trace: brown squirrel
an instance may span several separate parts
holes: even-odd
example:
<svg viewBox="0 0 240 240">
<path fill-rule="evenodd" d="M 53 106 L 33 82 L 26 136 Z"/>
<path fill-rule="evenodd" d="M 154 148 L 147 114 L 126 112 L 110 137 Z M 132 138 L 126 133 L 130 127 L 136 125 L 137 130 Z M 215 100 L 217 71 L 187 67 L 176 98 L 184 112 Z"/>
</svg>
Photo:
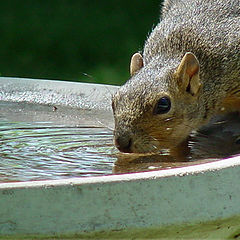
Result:
<svg viewBox="0 0 240 240">
<path fill-rule="evenodd" d="M 153 30 L 146 41 L 143 52 L 143 57 L 139 52 L 133 55 L 130 66 L 131 79 L 117 91 L 112 100 L 112 105 L 115 122 L 114 138 L 115 144 L 120 151 L 137 153 L 156 152 L 162 149 L 174 149 L 183 143 L 192 131 L 198 129 L 205 124 L 217 113 L 240 110 L 240 0 L 164 0 L 160 22 Z"/>
</svg>

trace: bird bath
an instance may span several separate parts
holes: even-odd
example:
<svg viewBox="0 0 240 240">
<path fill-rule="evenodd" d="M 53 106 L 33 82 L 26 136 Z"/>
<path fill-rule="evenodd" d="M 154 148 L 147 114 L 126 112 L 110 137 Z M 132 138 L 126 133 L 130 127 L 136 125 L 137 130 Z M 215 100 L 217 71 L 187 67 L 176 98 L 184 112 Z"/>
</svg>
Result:
<svg viewBox="0 0 240 240">
<path fill-rule="evenodd" d="M 238 156 L 228 157 L 239 153 L 239 143 L 237 135 L 238 122 L 231 116 L 215 123 L 192 136 L 192 153 L 183 161 L 164 161 L 150 157 L 142 157 L 132 160 L 130 155 L 118 155 L 112 143 L 113 120 L 110 107 L 111 95 L 118 88 L 114 86 L 56 81 L 9 78 L 0 78 L 0 160 L 0 200 L 1 204 L 0 217 L 0 237 L 25 238 L 39 237 L 104 238 L 178 238 L 237 238 L 240 233 L 240 189 L 239 185 L 240 175 L 240 160 Z"/>
</svg>

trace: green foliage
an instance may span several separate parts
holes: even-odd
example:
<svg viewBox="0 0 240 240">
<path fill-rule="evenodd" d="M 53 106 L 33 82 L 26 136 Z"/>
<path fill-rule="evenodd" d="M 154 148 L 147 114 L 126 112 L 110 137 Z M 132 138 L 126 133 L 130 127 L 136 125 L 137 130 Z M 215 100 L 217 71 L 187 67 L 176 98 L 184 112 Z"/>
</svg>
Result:
<svg viewBox="0 0 240 240">
<path fill-rule="evenodd" d="M 149 1 L 103 0 L 99 1 L 95 0 L 52 0 L 48 1 L 40 0 L 9 0 L 1 2 L 0 27 L 0 72 L 2 76 L 12 76 L 55 79 L 104 83 L 111 84 L 121 84 L 126 81 L 129 76 L 128 69 L 131 55 L 142 48 L 147 35 L 154 25 L 158 22 L 160 0 Z"/>
</svg>

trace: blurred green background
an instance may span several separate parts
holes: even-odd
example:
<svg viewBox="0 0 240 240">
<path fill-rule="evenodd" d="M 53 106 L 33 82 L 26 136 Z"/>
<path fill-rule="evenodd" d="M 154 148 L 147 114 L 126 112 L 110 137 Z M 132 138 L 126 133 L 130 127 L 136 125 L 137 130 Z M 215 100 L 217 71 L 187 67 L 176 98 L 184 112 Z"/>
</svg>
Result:
<svg viewBox="0 0 240 240">
<path fill-rule="evenodd" d="M 145 41 L 152 28 L 158 23 L 160 8 L 160 0 L 150 0 L 141 1 L 137 0 L 113 0 L 47 0 L 8 0 L 1 2 L 0 27 L 0 72 L 1 76 L 23 77 L 66 80 L 98 83 L 115 84 L 122 85 L 129 77 L 129 66 L 131 55 L 137 51 L 142 50 Z"/>
</svg>

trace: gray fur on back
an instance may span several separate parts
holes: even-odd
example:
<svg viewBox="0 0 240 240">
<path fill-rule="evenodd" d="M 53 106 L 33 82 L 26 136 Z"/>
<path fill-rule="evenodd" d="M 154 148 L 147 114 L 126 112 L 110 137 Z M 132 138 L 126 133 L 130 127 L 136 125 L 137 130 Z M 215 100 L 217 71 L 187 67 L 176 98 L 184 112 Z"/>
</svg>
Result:
<svg viewBox="0 0 240 240">
<path fill-rule="evenodd" d="M 153 58 L 159 55 L 166 59 L 181 59 L 186 52 L 193 52 L 198 58 L 202 67 L 209 68 L 211 64 L 217 65 L 219 67 L 225 67 L 224 71 L 233 71 L 233 69 L 240 69 L 240 62 L 237 67 L 233 58 L 240 58 L 240 0 L 166 0 L 164 3 L 160 22 L 150 35 L 146 42 L 144 50 L 144 62 L 146 66 Z"/>
</svg>

